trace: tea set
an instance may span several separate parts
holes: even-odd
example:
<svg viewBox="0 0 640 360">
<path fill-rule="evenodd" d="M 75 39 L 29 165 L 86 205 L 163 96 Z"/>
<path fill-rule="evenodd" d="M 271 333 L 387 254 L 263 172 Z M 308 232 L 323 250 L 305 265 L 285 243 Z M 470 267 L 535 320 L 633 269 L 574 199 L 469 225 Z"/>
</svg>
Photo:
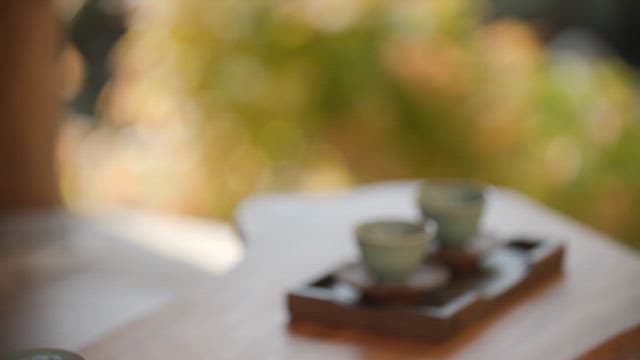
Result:
<svg viewBox="0 0 640 360">
<path fill-rule="evenodd" d="M 479 226 L 486 201 L 488 186 L 472 180 L 426 180 L 420 183 L 417 202 L 423 218 L 418 222 L 401 219 L 376 219 L 359 224 L 353 229 L 360 255 L 360 261 L 343 267 L 336 273 L 339 279 L 358 288 L 369 297 L 385 300 L 418 298 L 429 291 L 446 285 L 455 273 L 473 271 L 493 243 L 478 235 Z"/>
</svg>

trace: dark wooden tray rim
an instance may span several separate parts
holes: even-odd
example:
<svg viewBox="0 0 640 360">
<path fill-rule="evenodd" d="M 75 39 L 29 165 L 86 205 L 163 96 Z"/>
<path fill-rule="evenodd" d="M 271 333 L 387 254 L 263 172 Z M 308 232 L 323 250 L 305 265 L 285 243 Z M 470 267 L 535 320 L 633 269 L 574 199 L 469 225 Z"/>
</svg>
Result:
<svg viewBox="0 0 640 360">
<path fill-rule="evenodd" d="M 289 292 L 287 299 L 287 304 L 291 322 L 301 321 L 353 328 L 385 334 L 410 337 L 434 341 L 443 341 L 450 338 L 479 319 L 504 305 L 518 293 L 532 287 L 535 283 L 558 274 L 562 271 L 564 248 L 560 242 L 551 240 L 528 238 L 513 238 L 493 250 L 482 262 L 481 271 L 454 276 L 452 282 L 444 288 L 427 294 L 420 303 L 400 305 L 385 305 L 372 302 L 363 297 L 358 290 L 337 280 L 333 271 L 301 287 Z"/>
</svg>

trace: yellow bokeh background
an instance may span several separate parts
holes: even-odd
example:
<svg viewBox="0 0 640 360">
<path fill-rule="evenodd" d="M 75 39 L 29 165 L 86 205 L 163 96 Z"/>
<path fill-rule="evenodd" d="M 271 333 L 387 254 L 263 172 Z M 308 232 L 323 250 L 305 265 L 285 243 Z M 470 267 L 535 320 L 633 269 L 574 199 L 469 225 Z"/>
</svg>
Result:
<svg viewBox="0 0 640 360">
<path fill-rule="evenodd" d="M 359 183 L 389 179 L 433 177 L 473 177 L 519 190 L 636 246 L 640 225 L 634 219 L 640 218 L 640 134 L 636 86 L 630 68 L 617 58 L 590 58 L 577 53 L 547 49 L 533 26 L 518 19 L 487 19 L 481 2 L 470 0 L 334 0 L 244 1 L 167 0 L 139 2 L 128 14 L 128 31 L 113 53 L 115 78 L 101 91 L 98 126 L 72 117 L 64 126 L 60 144 L 63 191 L 68 202 L 77 209 L 126 205 L 158 208 L 213 217 L 229 217 L 240 199 L 254 192 L 272 190 L 322 190 L 348 187 Z"/>
</svg>

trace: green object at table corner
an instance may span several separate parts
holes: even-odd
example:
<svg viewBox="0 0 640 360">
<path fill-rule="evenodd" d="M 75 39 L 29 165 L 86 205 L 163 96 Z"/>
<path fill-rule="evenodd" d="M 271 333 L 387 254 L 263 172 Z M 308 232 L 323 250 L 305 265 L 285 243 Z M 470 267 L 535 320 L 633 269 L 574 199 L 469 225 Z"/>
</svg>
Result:
<svg viewBox="0 0 640 360">
<path fill-rule="evenodd" d="M 2 359 L 7 360 L 86 360 L 79 355 L 65 350 L 57 349 L 43 348 L 38 349 L 34 349 L 24 350 L 8 354 Z"/>
</svg>

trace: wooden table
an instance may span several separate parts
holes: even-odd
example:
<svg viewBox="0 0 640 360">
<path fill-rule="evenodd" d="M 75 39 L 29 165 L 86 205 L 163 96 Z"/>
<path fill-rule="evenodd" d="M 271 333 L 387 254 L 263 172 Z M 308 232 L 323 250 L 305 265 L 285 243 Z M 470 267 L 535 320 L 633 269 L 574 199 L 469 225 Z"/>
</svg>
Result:
<svg viewBox="0 0 640 360">
<path fill-rule="evenodd" d="M 415 183 L 402 182 L 365 186 L 346 193 L 319 196 L 278 194 L 255 196 L 244 202 L 237 212 L 237 226 L 248 245 L 244 261 L 226 276 L 212 280 L 209 286 L 166 306 L 149 316 L 121 329 L 83 349 L 82 353 L 92 360 L 133 359 L 308 359 L 396 358 L 541 359 L 566 359 L 578 356 L 612 336 L 640 322 L 640 258 L 637 253 L 594 231 L 513 192 L 504 190 L 492 191 L 483 227 L 503 235 L 527 234 L 557 237 L 565 240 L 568 248 L 565 264 L 565 274 L 534 289 L 494 315 L 490 316 L 447 343 L 434 344 L 307 324 L 289 324 L 285 306 L 285 291 L 357 255 L 350 229 L 354 223 L 371 217 L 418 217 L 418 212 L 414 203 Z"/>
</svg>

